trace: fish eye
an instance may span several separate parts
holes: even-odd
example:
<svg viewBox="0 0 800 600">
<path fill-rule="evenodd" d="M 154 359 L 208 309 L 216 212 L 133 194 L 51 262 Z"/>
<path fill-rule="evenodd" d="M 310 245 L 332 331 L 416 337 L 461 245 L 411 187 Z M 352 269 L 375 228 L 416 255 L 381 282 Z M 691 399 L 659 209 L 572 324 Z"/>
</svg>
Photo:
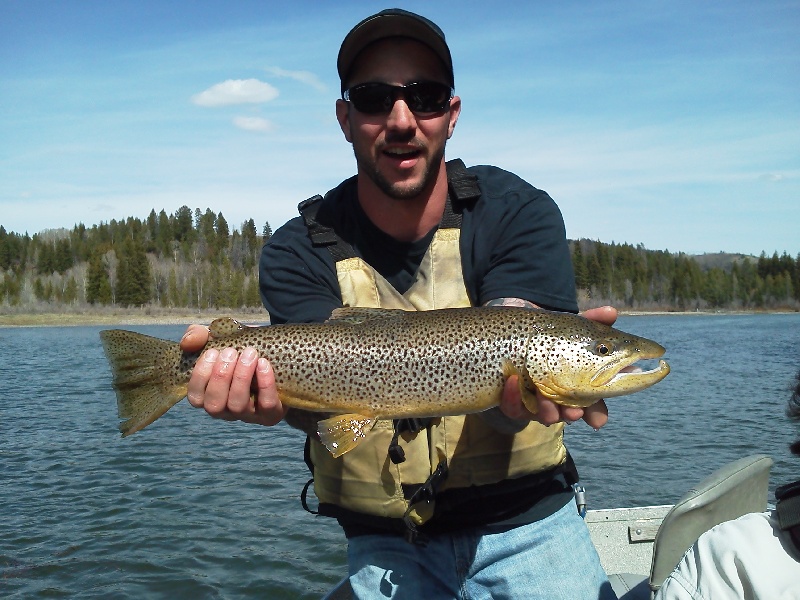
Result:
<svg viewBox="0 0 800 600">
<path fill-rule="evenodd" d="M 609 342 L 596 342 L 592 351 L 599 356 L 604 357 L 609 355 L 614 352 L 614 345 Z"/>
</svg>

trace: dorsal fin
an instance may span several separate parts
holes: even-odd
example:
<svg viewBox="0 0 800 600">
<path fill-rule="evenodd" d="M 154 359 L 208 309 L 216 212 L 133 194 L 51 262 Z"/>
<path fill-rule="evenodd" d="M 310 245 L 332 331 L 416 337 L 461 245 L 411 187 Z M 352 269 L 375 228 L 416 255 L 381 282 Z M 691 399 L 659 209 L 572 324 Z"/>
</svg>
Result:
<svg viewBox="0 0 800 600">
<path fill-rule="evenodd" d="M 375 320 L 384 320 L 401 318 L 407 311 L 396 309 L 352 307 L 345 306 L 345 307 L 334 309 L 330 317 L 326 322 L 332 324 L 356 325 Z"/>
<path fill-rule="evenodd" d="M 233 335 L 238 333 L 244 329 L 244 328 L 239 322 L 232 318 L 228 317 L 224 317 L 213 320 L 209 327 L 212 338 L 219 338 Z"/>
</svg>

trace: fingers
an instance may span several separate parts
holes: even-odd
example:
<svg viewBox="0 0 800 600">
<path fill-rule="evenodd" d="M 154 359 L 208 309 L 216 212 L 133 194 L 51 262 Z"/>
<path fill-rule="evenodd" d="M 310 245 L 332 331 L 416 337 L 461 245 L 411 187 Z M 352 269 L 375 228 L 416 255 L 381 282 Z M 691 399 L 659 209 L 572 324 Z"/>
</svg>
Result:
<svg viewBox="0 0 800 600">
<path fill-rule="evenodd" d="M 212 369 L 205 390 L 203 408 L 213 417 L 221 418 L 229 420 L 245 420 L 255 412 L 250 392 L 250 386 L 255 373 L 257 354 L 256 350 L 252 348 L 243 349 L 241 357 L 235 348 L 226 348 L 220 351 Z"/>
<path fill-rule="evenodd" d="M 538 409 L 535 419 L 541 423 L 548 426 L 562 421 L 563 420 L 561 412 L 562 407 L 556 404 L 550 400 L 537 393 Z"/>
<path fill-rule="evenodd" d="M 283 406 L 279 398 L 275 381 L 274 372 L 270 364 L 266 359 L 260 358 L 257 363 L 256 374 L 256 384 L 257 388 L 255 410 L 261 424 L 268 425 L 272 425 L 276 424 L 282 420 L 286 414 L 287 408 Z"/>
<path fill-rule="evenodd" d="M 241 366 L 238 360 L 238 352 L 233 348 L 226 348 L 219 352 L 208 379 L 204 396 L 203 407 L 212 417 L 225 418 L 230 394 L 240 390 L 231 389 L 236 368 L 239 367 L 241 377 Z M 240 407 L 247 401 L 241 398 L 232 398 L 233 406 Z M 207 351 L 204 356 L 208 355 L 211 351 Z M 249 391 L 247 395 L 249 401 Z"/>
<path fill-rule="evenodd" d="M 547 426 L 562 422 L 570 423 L 582 419 L 589 425 L 595 429 L 599 429 L 608 422 L 608 411 L 604 401 L 600 401 L 586 408 L 579 408 L 564 406 L 554 402 L 537 391 L 537 413 L 531 413 L 522 402 L 517 375 L 512 375 L 506 379 L 500 406 L 501 412 L 506 416 L 513 419 L 524 419 L 537 421 Z"/>
<path fill-rule="evenodd" d="M 207 413 L 213 417 L 228 420 L 238 420 L 265 425 L 274 425 L 282 420 L 287 410 L 280 401 L 278 394 L 273 371 L 268 361 L 259 357 L 255 348 L 245 348 L 240 355 L 235 348 L 227 348 L 220 351 L 212 348 L 203 353 L 196 364 L 188 386 L 187 397 L 192 406 L 205 409 Z M 252 388 L 254 381 L 256 401 L 254 403 Z"/>
<path fill-rule="evenodd" d="M 585 409 L 584 410 L 583 420 L 589 425 L 595 429 L 599 429 L 608 423 L 608 410 L 605 401 L 601 400 Z"/>
<path fill-rule="evenodd" d="M 537 392 L 537 413 L 531 413 L 522 402 L 518 375 L 511 375 L 506 380 L 500 406 L 501 412 L 512 419 L 520 419 L 535 420 L 545 425 L 550 425 L 565 420 L 561 413 L 561 407 Z"/>
<path fill-rule="evenodd" d="M 212 348 L 203 353 L 196 362 L 190 379 L 188 385 L 187 398 L 190 404 L 197 408 L 203 408 L 205 400 L 205 392 L 213 370 L 219 356 L 218 350 Z"/>
<path fill-rule="evenodd" d="M 602 400 L 588 407 L 584 408 L 570 407 L 557 404 L 546 398 L 539 397 L 539 412 L 535 416 L 537 421 L 545 425 L 551 425 L 560 422 L 572 423 L 582 419 L 594 429 L 599 429 L 607 423 L 608 419 L 608 411 L 605 402 Z"/>
<path fill-rule="evenodd" d="M 581 315 L 588 319 L 602 323 L 610 326 L 614 324 L 618 316 L 618 311 L 614 307 L 608 306 L 604 306 L 585 310 Z"/>
<path fill-rule="evenodd" d="M 527 411 L 521 401 L 521 394 L 519 388 L 519 379 L 518 375 L 511 375 L 505 381 L 504 387 L 501 398 L 500 408 L 503 413 L 508 417 L 516 419 L 523 418 Z"/>
<path fill-rule="evenodd" d="M 186 332 L 180 342 L 180 346 L 183 351 L 188 353 L 200 351 L 206 344 L 210 336 L 208 328 L 201 325 L 193 324 L 188 327 Z"/>
</svg>

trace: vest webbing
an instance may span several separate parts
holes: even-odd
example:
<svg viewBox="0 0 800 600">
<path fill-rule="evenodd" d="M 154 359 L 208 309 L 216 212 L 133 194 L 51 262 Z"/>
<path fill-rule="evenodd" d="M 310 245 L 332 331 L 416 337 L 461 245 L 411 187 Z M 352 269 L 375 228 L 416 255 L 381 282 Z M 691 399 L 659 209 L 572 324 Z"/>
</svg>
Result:
<svg viewBox="0 0 800 600">
<path fill-rule="evenodd" d="M 442 217 L 439 224 L 439 229 L 460 229 L 462 221 L 461 209 L 462 203 L 479 198 L 481 193 L 476 177 L 467 170 L 462 160 L 455 159 L 445 163 L 448 183 L 448 192 Z M 302 216 L 313 245 L 319 247 L 326 247 L 336 263 L 357 256 L 351 244 L 344 240 L 333 228 L 321 222 L 319 213 L 324 205 L 322 196 L 316 195 L 300 203 L 298 209 Z M 404 487 L 404 494 L 409 501 L 409 508 L 404 517 L 406 539 L 411 542 L 424 541 L 424 537 L 420 535 L 414 523 L 409 517 L 410 507 L 419 502 L 431 502 L 447 475 L 447 461 L 443 459 L 427 480 L 423 483 Z M 411 419 L 394 420 L 393 425 L 395 433 L 387 450 L 390 459 L 393 463 L 398 464 L 405 461 L 404 451 L 398 443 L 398 436 L 405 431 L 416 433 L 428 427 L 433 419 Z M 313 474 L 314 468 L 310 455 L 310 440 L 306 439 L 304 455 L 305 461 Z M 301 494 L 301 502 L 306 510 L 313 513 L 309 508 L 307 502 L 307 492 L 312 480 L 307 483 Z M 454 210 L 453 199 L 457 202 L 458 210 Z M 321 221 L 329 221 L 324 215 Z"/>
<path fill-rule="evenodd" d="M 315 491 L 320 501 L 318 513 L 391 530 L 397 524 L 413 542 L 420 524 L 437 526 L 427 522 L 434 516 L 435 506 L 445 509 L 464 497 L 464 490 L 474 488 L 481 497 L 495 493 L 491 486 L 503 480 L 503 491 L 518 485 L 534 493 L 548 493 L 538 485 L 544 484 L 563 468 L 566 452 L 561 441 L 562 426 L 544 427 L 534 422 L 515 436 L 500 436 L 481 418 L 458 416 L 438 419 L 424 428 L 427 435 L 407 435 L 420 430 L 417 423 L 410 423 L 407 430 L 389 421 L 378 421 L 357 458 L 349 454 L 334 460 L 320 444 L 307 441 L 306 459 L 315 477 Z M 314 196 L 299 205 L 313 246 L 327 249 L 335 260 L 343 302 L 356 306 L 424 310 L 469 306 L 470 302 L 463 278 L 459 245 L 462 211 L 470 200 L 477 200 L 481 194 L 477 178 L 468 171 L 460 160 L 447 162 L 448 192 L 442 219 L 423 260 L 412 288 L 402 295 L 356 254 L 353 248 L 335 229 L 341 221 L 334 212 L 338 203 Z M 406 448 L 414 448 L 408 461 L 403 461 L 402 452 L 392 451 L 385 460 L 387 450 L 396 444 L 399 436 Z M 449 460 L 458 452 L 458 467 L 448 470 Z M 519 504 L 524 511 L 531 504 L 526 500 Z M 306 510 L 307 484 L 302 497 Z"/>
</svg>

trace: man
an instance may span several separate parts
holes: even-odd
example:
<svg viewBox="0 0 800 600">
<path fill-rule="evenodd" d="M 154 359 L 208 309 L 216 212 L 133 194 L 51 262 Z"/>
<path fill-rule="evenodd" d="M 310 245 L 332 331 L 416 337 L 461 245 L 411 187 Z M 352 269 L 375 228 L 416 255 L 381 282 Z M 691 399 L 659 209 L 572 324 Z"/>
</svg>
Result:
<svg viewBox="0 0 800 600">
<path fill-rule="evenodd" d="M 734 599 L 745 600 L 795 599 L 800 598 L 800 480 L 780 485 L 775 491 L 776 507 L 763 513 L 751 513 L 716 526 L 702 535 L 688 550 L 656 595 L 656 600 Z M 786 413 L 793 422 L 800 422 L 800 373 L 798 371 Z M 800 457 L 800 438 L 790 444 L 790 453 Z"/>
<path fill-rule="evenodd" d="M 302 216 L 281 227 L 262 251 L 261 294 L 273 323 L 322 321 L 341 305 L 425 310 L 486 304 L 525 306 L 577 312 L 574 281 L 561 215 L 550 197 L 515 176 L 494 167 L 465 168 L 459 161 L 445 163 L 444 150 L 460 115 L 461 101 L 454 93 L 452 58 L 441 29 L 421 16 L 395 9 L 372 15 L 354 27 L 342 43 L 337 63 L 343 91 L 335 111 L 345 139 L 352 144 L 359 172 L 326 195 L 300 204 Z M 488 597 L 569 599 L 614 597 L 584 525 L 571 502 L 572 465 L 562 443 L 563 423 L 582 418 L 596 429 L 605 424 L 608 415 L 603 402 L 583 410 L 558 406 L 539 395 L 540 411 L 534 416 L 522 406 L 517 377 L 508 378 L 500 407 L 478 415 L 379 423 L 359 447 L 334 460 L 298 415 L 280 405 L 270 365 L 252 349 L 205 352 L 189 384 L 188 401 L 216 417 L 272 425 L 284 418 L 311 433 L 307 447 L 320 513 L 337 518 L 347 534 L 351 585 L 357 597 Z M 196 350 L 206 343 L 208 330 L 193 325 L 181 342 L 185 350 Z M 609 307 L 587 312 L 587 316 L 611 325 L 617 312 Z M 255 402 L 249 396 L 253 379 L 257 387 Z"/>
</svg>

